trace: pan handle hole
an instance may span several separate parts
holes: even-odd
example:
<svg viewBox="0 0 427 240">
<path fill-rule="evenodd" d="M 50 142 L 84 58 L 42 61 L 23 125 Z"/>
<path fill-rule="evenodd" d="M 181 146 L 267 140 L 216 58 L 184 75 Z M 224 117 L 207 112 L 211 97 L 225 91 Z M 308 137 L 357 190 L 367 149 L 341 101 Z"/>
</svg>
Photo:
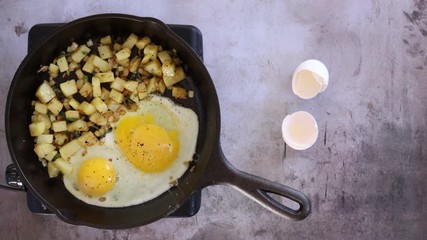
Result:
<svg viewBox="0 0 427 240">
<path fill-rule="evenodd" d="M 301 207 L 299 203 L 291 199 L 281 195 L 270 192 L 265 192 L 266 197 L 272 202 L 276 205 L 280 206 L 280 205 L 290 209 L 294 211 L 296 211 L 300 210 Z"/>
</svg>

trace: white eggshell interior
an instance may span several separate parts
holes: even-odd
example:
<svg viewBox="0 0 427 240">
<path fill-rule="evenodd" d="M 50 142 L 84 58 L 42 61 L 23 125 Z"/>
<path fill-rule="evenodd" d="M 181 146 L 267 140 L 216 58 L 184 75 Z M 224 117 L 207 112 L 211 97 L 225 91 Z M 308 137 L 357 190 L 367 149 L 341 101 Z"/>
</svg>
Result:
<svg viewBox="0 0 427 240">
<path fill-rule="evenodd" d="M 314 117 L 309 113 L 305 111 L 298 111 L 285 117 L 282 124 L 282 134 L 283 138 L 287 145 L 296 150 L 304 150 L 309 148 L 316 142 L 318 135 L 318 126 L 316 121 Z"/>
<path fill-rule="evenodd" d="M 303 99 L 309 99 L 313 98 L 326 89 L 328 85 L 329 79 L 329 74 L 328 70 L 324 64 L 318 60 L 310 59 L 303 62 L 298 66 L 294 72 L 292 80 L 292 89 L 294 93 L 298 96 Z"/>
</svg>

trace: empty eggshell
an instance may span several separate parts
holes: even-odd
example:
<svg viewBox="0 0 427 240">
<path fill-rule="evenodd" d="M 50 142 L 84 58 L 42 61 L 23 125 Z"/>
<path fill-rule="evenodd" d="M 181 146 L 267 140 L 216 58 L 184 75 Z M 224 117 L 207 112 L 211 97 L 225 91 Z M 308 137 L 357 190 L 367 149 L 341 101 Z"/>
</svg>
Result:
<svg viewBox="0 0 427 240">
<path fill-rule="evenodd" d="M 318 60 L 313 59 L 309 59 L 301 63 L 296 69 L 293 75 L 292 82 L 292 89 L 294 93 L 298 96 L 303 99 L 309 99 L 314 98 L 318 94 L 326 89 L 328 85 L 329 79 L 329 75 L 328 70 L 324 64 Z"/>
<path fill-rule="evenodd" d="M 298 111 L 285 117 L 282 124 L 282 134 L 283 138 L 287 145 L 296 150 L 304 150 L 309 148 L 316 142 L 318 135 L 318 126 L 316 121 L 314 117 L 309 113 L 305 111 Z"/>
</svg>

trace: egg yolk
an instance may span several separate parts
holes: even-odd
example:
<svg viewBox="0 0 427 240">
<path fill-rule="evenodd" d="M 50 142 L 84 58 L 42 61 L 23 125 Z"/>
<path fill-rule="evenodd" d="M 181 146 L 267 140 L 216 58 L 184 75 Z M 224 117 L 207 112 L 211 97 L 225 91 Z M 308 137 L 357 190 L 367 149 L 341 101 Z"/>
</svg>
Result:
<svg viewBox="0 0 427 240">
<path fill-rule="evenodd" d="M 154 121 L 154 117 L 150 115 L 146 115 L 142 116 L 127 116 L 122 119 L 117 126 L 114 133 L 119 146 L 126 157 L 135 167 L 145 172 L 159 172 L 165 170 L 173 163 L 177 156 L 179 148 L 179 144 L 176 131 L 167 131 L 163 128 L 153 123 Z"/>
<path fill-rule="evenodd" d="M 108 192 L 114 187 L 116 180 L 116 175 L 113 164 L 109 161 L 103 158 L 92 158 L 85 161 L 80 167 L 78 172 L 77 179 L 78 188 L 87 195 L 95 197 L 104 195 Z"/>
</svg>

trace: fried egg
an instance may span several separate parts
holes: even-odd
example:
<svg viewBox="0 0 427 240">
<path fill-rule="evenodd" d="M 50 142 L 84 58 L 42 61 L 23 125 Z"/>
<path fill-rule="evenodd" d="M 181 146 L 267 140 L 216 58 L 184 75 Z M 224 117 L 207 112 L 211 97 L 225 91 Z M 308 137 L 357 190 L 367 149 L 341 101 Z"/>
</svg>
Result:
<svg viewBox="0 0 427 240">
<path fill-rule="evenodd" d="M 190 109 L 177 105 L 167 98 L 153 95 L 138 103 L 139 110 L 132 112 L 128 112 L 121 117 L 113 127 L 113 131 L 106 134 L 105 138 L 100 143 L 81 150 L 70 158 L 70 162 L 73 166 L 73 172 L 63 177 L 65 186 L 69 192 L 77 198 L 89 204 L 105 207 L 124 207 L 139 204 L 155 198 L 170 189 L 174 184 L 187 170 L 195 152 L 199 125 L 196 113 Z"/>
</svg>

